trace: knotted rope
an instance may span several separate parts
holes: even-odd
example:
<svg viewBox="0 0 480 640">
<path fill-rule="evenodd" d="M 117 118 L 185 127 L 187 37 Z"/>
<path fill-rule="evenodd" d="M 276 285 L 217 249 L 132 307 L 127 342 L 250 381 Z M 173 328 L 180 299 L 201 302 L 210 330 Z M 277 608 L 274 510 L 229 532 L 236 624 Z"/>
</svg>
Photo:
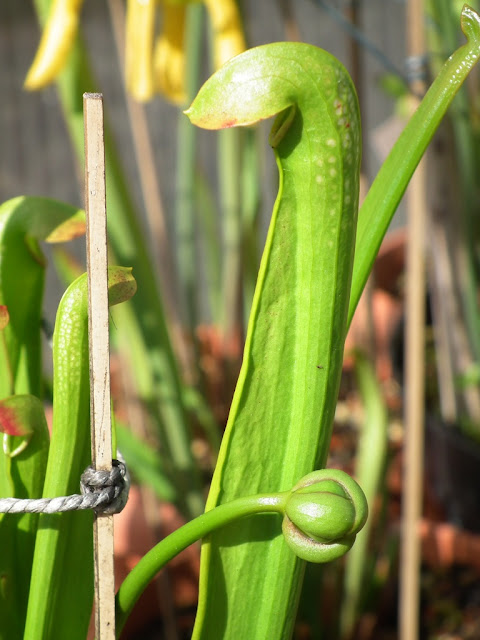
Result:
<svg viewBox="0 0 480 640">
<path fill-rule="evenodd" d="M 80 484 L 81 494 L 51 498 L 30 499 L 0 498 L 0 513 L 45 513 L 50 514 L 78 510 L 93 509 L 97 515 L 112 515 L 122 511 L 127 501 L 130 485 L 129 475 L 125 464 L 118 460 L 112 460 L 112 470 L 96 470 L 90 466 L 82 473 Z"/>
</svg>

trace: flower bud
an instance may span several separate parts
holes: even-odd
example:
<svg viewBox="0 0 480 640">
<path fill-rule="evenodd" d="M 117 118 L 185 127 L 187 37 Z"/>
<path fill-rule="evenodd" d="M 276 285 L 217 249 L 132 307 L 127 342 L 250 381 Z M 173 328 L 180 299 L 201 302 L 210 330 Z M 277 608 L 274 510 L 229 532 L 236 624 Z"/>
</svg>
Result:
<svg viewBox="0 0 480 640">
<path fill-rule="evenodd" d="M 364 494 L 356 482 L 344 472 L 336 470 L 320 470 L 306 476 L 294 487 L 286 503 L 282 529 L 287 543 L 300 558 L 313 562 L 327 562 L 340 557 L 350 549 L 358 532 L 363 526 L 366 520 L 368 509 Z"/>
</svg>

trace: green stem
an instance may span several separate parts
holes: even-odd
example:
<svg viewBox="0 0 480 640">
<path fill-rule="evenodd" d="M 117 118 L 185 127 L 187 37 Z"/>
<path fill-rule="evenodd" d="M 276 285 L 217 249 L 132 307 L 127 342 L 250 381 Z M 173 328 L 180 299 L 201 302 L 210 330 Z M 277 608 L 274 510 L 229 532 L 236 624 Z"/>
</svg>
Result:
<svg viewBox="0 0 480 640">
<path fill-rule="evenodd" d="M 158 544 L 146 554 L 124 580 L 116 596 L 116 630 L 119 635 L 128 616 L 139 596 L 153 578 L 168 561 L 194 542 L 235 521 L 258 513 L 276 513 L 284 516 L 282 529 L 286 542 L 295 555 L 310 561 L 320 563 L 329 561 L 344 554 L 352 545 L 357 534 L 365 524 L 368 509 L 364 494 L 356 482 L 342 470 L 319 470 L 304 476 L 290 491 L 258 494 L 253 496 L 239 498 L 216 507 L 183 526 Z"/>
<path fill-rule="evenodd" d="M 187 547 L 219 528 L 231 523 L 241 518 L 260 513 L 283 513 L 287 499 L 291 495 L 289 491 L 281 493 L 263 494 L 237 499 L 207 512 L 175 531 L 149 551 L 126 577 L 116 596 L 116 632 L 118 638 L 132 609 L 141 594 L 148 584 L 154 577 L 170 560 Z"/>
</svg>

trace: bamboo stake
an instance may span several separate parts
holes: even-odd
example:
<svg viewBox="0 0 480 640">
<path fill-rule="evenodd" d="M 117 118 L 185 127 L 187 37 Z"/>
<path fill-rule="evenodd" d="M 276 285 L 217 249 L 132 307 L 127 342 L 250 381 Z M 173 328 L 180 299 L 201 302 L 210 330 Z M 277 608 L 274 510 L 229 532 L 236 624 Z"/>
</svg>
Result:
<svg viewBox="0 0 480 640">
<path fill-rule="evenodd" d="M 110 396 L 108 289 L 106 218 L 105 161 L 103 121 L 103 98 L 101 94 L 84 93 L 85 173 L 85 204 L 86 208 L 89 342 L 90 366 L 90 402 L 92 445 L 92 463 L 96 470 L 112 470 L 112 450 Z M 113 534 L 113 515 L 95 515 L 94 524 L 95 600 L 95 631 L 97 640 L 115 640 L 114 577 Z"/>
<path fill-rule="evenodd" d="M 425 294 L 426 290 L 424 257 L 426 212 L 425 160 L 422 160 L 412 178 L 407 195 L 408 224 L 407 267 L 406 292 L 405 369 L 406 400 L 405 413 L 405 430 L 402 525 L 399 615 L 400 621 L 399 640 L 417 640 L 419 632 L 420 563 L 421 553 L 419 534 L 419 523 L 422 511 L 423 485 L 425 350 Z M 410 60 L 420 61 L 425 51 L 423 20 L 423 2 L 407 0 L 407 29 Z M 412 92 L 411 112 L 415 111 L 419 97 L 425 92 L 425 81 L 419 76 L 411 81 L 410 88 Z"/>
</svg>

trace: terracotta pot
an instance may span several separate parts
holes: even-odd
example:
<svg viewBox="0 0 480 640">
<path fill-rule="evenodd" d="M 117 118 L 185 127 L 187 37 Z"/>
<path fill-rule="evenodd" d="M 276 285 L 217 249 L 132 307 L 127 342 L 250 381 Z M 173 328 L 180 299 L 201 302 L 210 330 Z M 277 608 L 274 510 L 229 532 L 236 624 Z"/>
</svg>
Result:
<svg viewBox="0 0 480 640">
<path fill-rule="evenodd" d="M 420 534 L 422 542 L 422 560 L 428 566 L 436 568 L 448 568 L 455 565 L 472 567 L 480 572 L 480 536 L 457 527 L 449 523 L 431 521 L 423 518 L 420 524 Z"/>
</svg>

